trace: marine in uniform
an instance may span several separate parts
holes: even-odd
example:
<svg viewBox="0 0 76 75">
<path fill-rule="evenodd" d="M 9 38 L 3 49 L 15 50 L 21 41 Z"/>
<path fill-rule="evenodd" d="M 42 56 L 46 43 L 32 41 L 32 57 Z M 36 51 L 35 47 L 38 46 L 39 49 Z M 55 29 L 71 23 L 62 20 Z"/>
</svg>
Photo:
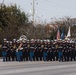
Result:
<svg viewBox="0 0 76 75">
<path fill-rule="evenodd" d="M 44 44 L 42 39 L 40 45 L 41 45 L 40 47 L 40 51 L 39 54 L 40 52 L 39 56 L 40 54 L 39 58 L 40 56 L 40 61 L 44 60 L 43 59 L 43 54 Z"/>
<path fill-rule="evenodd" d="M 36 61 L 38 61 L 39 55 L 39 46 L 38 48 L 39 43 L 36 39 L 35 43 L 35 47 L 36 51 L 35 49 L 35 55 Z"/>
<path fill-rule="evenodd" d="M 13 62 L 15 59 L 15 50 L 14 50 L 12 41 L 9 42 L 9 47 L 10 55 L 12 59 Z"/>
<path fill-rule="evenodd" d="M 7 61 L 6 60 L 7 52 L 8 48 L 7 43 L 7 39 L 4 39 L 4 41 L 2 45 L 2 50 L 3 62 Z"/>
<path fill-rule="evenodd" d="M 50 52 L 51 48 L 51 44 L 49 39 L 48 41 L 48 45 L 47 56 L 47 61 L 51 61 L 51 54 Z"/>
<path fill-rule="evenodd" d="M 47 59 L 47 55 L 48 47 L 46 39 L 44 42 L 44 46 L 43 55 L 43 60 L 46 61 Z"/>
<path fill-rule="evenodd" d="M 19 62 L 23 60 L 21 60 L 22 56 L 22 50 L 23 50 L 22 46 L 23 44 L 21 40 L 19 43 L 18 41 L 18 48 L 16 50 L 17 57 L 17 61 L 19 61 Z"/>
<path fill-rule="evenodd" d="M 40 60 L 41 62 L 42 58 L 42 54 L 43 56 L 42 51 L 42 47 L 43 43 L 42 40 L 39 40 L 38 43 L 38 47 L 37 45 L 38 49 L 38 60 Z"/>
<path fill-rule="evenodd" d="M 66 46 L 67 52 L 67 61 L 69 61 L 69 56 L 70 58 L 69 52 L 70 54 L 69 47 L 69 42 L 67 42 L 67 48 Z"/>
<path fill-rule="evenodd" d="M 34 44 L 33 39 L 31 39 L 30 46 L 30 61 L 33 61 L 34 53 Z"/>
<path fill-rule="evenodd" d="M 73 42 L 72 45 L 72 58 L 75 62 L 75 46 Z"/>
<path fill-rule="evenodd" d="M 62 51 L 62 45 L 63 44 L 59 43 L 58 52 L 59 62 L 62 61 L 62 54 L 63 56 Z"/>
<path fill-rule="evenodd" d="M 23 60 L 24 62 L 27 57 L 27 52 L 26 54 L 27 48 L 27 42 L 25 40 L 23 43 L 23 55 L 22 53 L 23 57 Z"/>
<path fill-rule="evenodd" d="M 12 44 L 13 42 L 13 46 L 14 56 L 14 60 L 18 61 L 17 60 L 16 54 L 17 44 L 16 39 L 13 39 Z"/>
<path fill-rule="evenodd" d="M 6 61 L 10 61 L 11 53 L 10 48 L 9 50 L 10 45 L 9 47 L 9 41 L 7 41 L 7 46 L 8 46 L 7 50 Z"/>
<path fill-rule="evenodd" d="M 55 53 L 54 55 L 55 47 L 55 43 L 53 41 L 52 46 L 52 60 L 55 61 Z"/>
<path fill-rule="evenodd" d="M 64 60 L 67 61 L 67 53 L 68 49 L 67 51 L 68 45 L 66 41 L 65 44 L 65 49 Z"/>
<path fill-rule="evenodd" d="M 55 53 L 56 61 L 58 61 L 58 45 L 56 41 L 55 48 Z"/>
</svg>

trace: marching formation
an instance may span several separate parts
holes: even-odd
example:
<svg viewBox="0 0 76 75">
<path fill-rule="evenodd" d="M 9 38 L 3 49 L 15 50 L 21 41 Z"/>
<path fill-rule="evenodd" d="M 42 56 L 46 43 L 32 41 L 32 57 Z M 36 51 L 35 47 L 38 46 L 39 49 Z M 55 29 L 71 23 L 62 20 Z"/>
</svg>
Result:
<svg viewBox="0 0 76 75">
<path fill-rule="evenodd" d="M 64 41 L 54 41 L 54 42 L 47 40 L 49 41 L 45 40 L 30 40 L 16 41 L 15 39 L 12 41 L 7 41 L 5 38 L 4 41 L 2 45 L 2 52 L 3 58 L 3 62 L 10 61 L 20 61 L 18 62 L 23 61 L 63 61 L 61 62 L 66 61 L 76 61 L 76 47 L 75 43 L 71 43 Z"/>
</svg>

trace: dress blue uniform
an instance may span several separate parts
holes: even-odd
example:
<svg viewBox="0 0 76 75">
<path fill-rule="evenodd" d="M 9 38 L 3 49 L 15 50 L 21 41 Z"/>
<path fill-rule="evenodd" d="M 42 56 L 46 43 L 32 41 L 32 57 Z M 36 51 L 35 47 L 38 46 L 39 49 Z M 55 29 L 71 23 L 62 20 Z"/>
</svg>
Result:
<svg viewBox="0 0 76 75">
<path fill-rule="evenodd" d="M 32 42 L 30 45 L 30 61 L 32 61 L 34 56 L 34 44 Z"/>
<path fill-rule="evenodd" d="M 17 61 L 19 61 L 19 62 L 23 60 L 21 59 L 22 58 L 22 54 L 23 54 L 22 52 L 24 51 L 22 51 L 23 49 L 21 45 L 21 48 L 16 50 L 16 55 L 17 55 Z M 20 45 L 19 43 L 18 45 Z M 23 45 L 23 44 L 22 45 Z"/>
<path fill-rule="evenodd" d="M 62 59 L 62 46 L 59 46 L 58 54 L 59 60 L 60 62 Z"/>
<path fill-rule="evenodd" d="M 3 43 L 2 47 L 2 51 L 3 61 L 4 63 L 6 61 L 7 51 L 8 48 L 7 43 Z"/>
<path fill-rule="evenodd" d="M 46 61 L 47 59 L 47 54 L 48 46 L 45 42 L 43 53 L 43 60 Z"/>
</svg>

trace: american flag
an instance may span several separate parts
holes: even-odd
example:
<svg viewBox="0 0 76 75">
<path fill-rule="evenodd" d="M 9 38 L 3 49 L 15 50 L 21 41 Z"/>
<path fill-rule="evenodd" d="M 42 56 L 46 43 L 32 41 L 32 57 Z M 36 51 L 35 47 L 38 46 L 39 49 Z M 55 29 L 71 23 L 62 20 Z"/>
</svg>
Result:
<svg viewBox="0 0 76 75">
<path fill-rule="evenodd" d="M 60 31 L 58 27 L 57 36 L 57 40 L 61 39 L 60 38 Z"/>
</svg>

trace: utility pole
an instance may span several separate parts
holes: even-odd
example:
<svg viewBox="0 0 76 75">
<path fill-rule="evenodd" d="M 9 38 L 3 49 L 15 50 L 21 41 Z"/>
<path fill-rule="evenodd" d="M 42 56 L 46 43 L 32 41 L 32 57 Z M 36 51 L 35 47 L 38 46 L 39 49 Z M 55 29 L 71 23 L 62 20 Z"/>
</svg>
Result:
<svg viewBox="0 0 76 75">
<path fill-rule="evenodd" d="M 35 27 L 34 23 L 34 19 L 35 11 L 35 0 L 33 0 L 33 9 L 32 18 L 33 24 Z"/>
<path fill-rule="evenodd" d="M 34 27 L 34 38 L 36 38 L 36 34 L 35 29 L 36 31 L 35 27 L 35 23 L 34 19 L 35 13 L 35 0 L 33 0 L 33 2 L 32 7 L 33 5 L 32 13 L 33 11 L 32 15 L 32 19 Z"/>
<path fill-rule="evenodd" d="M 3 0 L 2 4 L 4 5 L 4 0 Z"/>
<path fill-rule="evenodd" d="M 35 0 L 33 0 L 32 5 L 32 13 L 33 11 L 32 15 L 32 19 L 34 27 L 34 35 L 36 40 L 36 30 L 35 19 Z"/>
</svg>

